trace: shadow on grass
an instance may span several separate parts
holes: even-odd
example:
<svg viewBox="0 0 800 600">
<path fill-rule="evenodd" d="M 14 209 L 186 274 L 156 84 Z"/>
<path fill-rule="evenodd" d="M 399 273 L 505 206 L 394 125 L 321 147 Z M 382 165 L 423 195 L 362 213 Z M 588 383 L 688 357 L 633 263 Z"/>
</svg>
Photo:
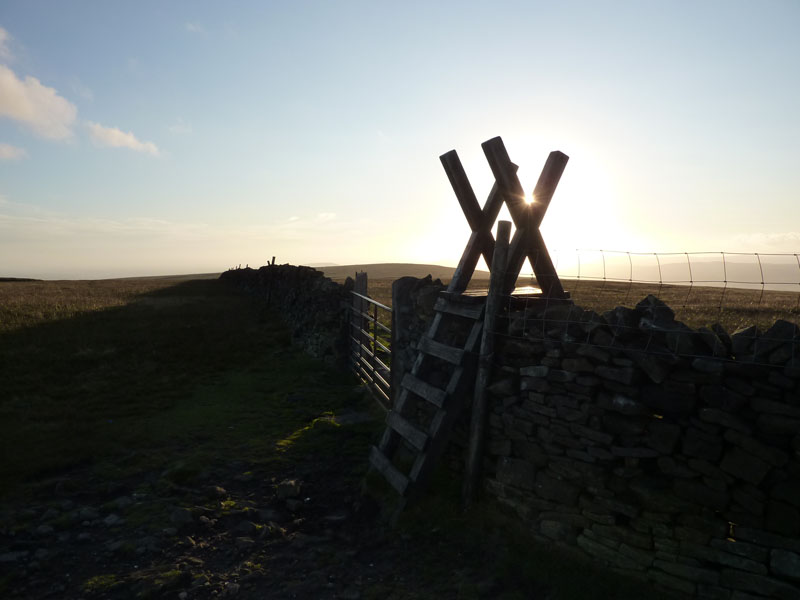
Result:
<svg viewBox="0 0 800 600">
<path fill-rule="evenodd" d="M 423 567 L 417 574 L 431 590 L 447 597 L 448 589 L 439 589 L 441 577 L 439 556 L 446 555 L 456 558 L 455 565 L 479 565 L 480 572 L 466 575 L 459 589 L 461 597 L 483 598 L 488 597 L 509 600 L 536 598 L 551 600 L 637 600 L 645 595 L 652 600 L 675 600 L 669 593 L 653 590 L 648 583 L 624 577 L 592 561 L 576 547 L 533 538 L 532 524 L 524 522 L 497 503 L 485 497 L 465 512 L 460 504 L 461 481 L 440 467 L 434 476 L 435 482 L 429 494 L 401 516 L 397 528 L 413 540 L 417 562 Z"/>
<path fill-rule="evenodd" d="M 355 382 L 348 373 L 337 373 L 291 347 L 288 333 L 275 315 L 217 280 L 195 280 L 138 295 L 123 306 L 81 312 L 69 319 L 36 322 L 0 335 L 0 455 L 0 489 L 7 493 L 20 484 L 59 474 L 82 464 L 115 471 L 119 476 L 162 465 L 178 454 L 188 454 L 194 462 L 235 458 L 265 461 L 282 460 L 286 453 L 275 445 L 307 427 L 316 417 L 353 405 Z"/>
</svg>

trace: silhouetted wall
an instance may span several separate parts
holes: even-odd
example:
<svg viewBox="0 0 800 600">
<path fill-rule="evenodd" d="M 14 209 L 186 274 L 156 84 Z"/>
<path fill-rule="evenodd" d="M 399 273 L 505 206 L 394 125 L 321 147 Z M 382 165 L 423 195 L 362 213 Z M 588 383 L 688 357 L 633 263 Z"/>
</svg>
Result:
<svg viewBox="0 0 800 600">
<path fill-rule="evenodd" d="M 688 596 L 734 600 L 758 598 L 800 599 L 800 334 L 796 325 L 781 320 L 764 333 L 754 327 L 729 335 L 722 328 L 692 329 L 675 320 L 671 308 L 648 296 L 635 309 L 619 307 L 602 315 L 567 304 L 529 307 L 509 313 L 504 330 L 499 332 L 494 372 L 490 387 L 491 411 L 484 463 L 483 490 L 527 525 L 532 537 L 581 551 L 615 571 Z M 230 271 L 221 277 L 263 298 L 282 312 L 296 341 L 314 355 L 343 363 L 347 354 L 348 287 L 335 284 L 313 269 L 285 265 Z M 393 285 L 393 382 L 395 386 L 414 361 L 416 341 L 426 331 L 441 283 L 404 277 Z M 453 435 L 445 460 L 456 470 L 463 470 L 466 416 Z"/>
<path fill-rule="evenodd" d="M 517 516 L 537 539 L 578 549 L 611 569 L 688 596 L 744 600 L 750 598 L 800 598 L 800 343 L 797 326 L 780 320 L 765 333 L 753 328 L 729 336 L 720 328 L 693 330 L 674 320 L 671 309 L 650 296 L 633 309 L 619 307 L 603 316 L 568 304 L 534 307 L 510 313 L 505 330 L 499 333 L 491 391 L 491 413 L 484 462 L 484 491 Z M 430 298 L 423 285 L 407 281 L 395 291 L 409 290 L 410 297 L 393 299 L 417 318 L 413 335 L 423 332 Z M 463 470 L 465 436 L 463 420 L 445 459 L 454 469 Z"/>
<path fill-rule="evenodd" d="M 293 342 L 310 354 L 329 363 L 345 367 L 348 355 L 347 328 L 348 313 L 346 309 L 351 300 L 352 280 L 348 278 L 344 285 L 336 283 L 325 277 L 323 273 L 310 267 L 286 265 L 267 265 L 257 270 L 248 268 L 229 270 L 220 276 L 221 280 L 241 288 L 262 299 L 267 304 L 279 311 L 290 330 Z"/>
</svg>

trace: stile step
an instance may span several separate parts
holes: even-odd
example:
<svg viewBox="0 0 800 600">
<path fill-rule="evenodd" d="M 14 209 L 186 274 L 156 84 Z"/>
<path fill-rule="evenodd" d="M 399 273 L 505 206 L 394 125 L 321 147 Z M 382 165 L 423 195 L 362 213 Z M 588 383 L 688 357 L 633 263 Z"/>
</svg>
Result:
<svg viewBox="0 0 800 600">
<path fill-rule="evenodd" d="M 483 304 L 469 303 L 458 303 L 439 296 L 434 306 L 434 310 L 438 312 L 445 313 L 468 318 L 475 320 L 480 319 L 484 308 Z"/>
<path fill-rule="evenodd" d="M 440 408 L 443 406 L 447 393 L 443 390 L 427 383 L 410 373 L 407 373 L 400 384 L 406 389 L 421 397 L 432 404 Z"/>
<path fill-rule="evenodd" d="M 433 340 L 424 335 L 420 340 L 419 347 L 419 351 L 429 355 L 434 356 L 455 365 L 460 365 L 464 356 L 464 350 L 452 347 Z"/>
<path fill-rule="evenodd" d="M 384 475 L 385 478 L 400 495 L 404 496 L 408 487 L 409 479 L 397 469 L 385 455 L 373 445 L 370 450 L 370 462 L 374 468 Z"/>
<path fill-rule="evenodd" d="M 386 421 L 388 425 L 402 436 L 420 451 L 424 450 L 428 442 L 428 435 L 420 430 L 414 425 L 395 411 L 391 411 L 387 414 Z"/>
</svg>

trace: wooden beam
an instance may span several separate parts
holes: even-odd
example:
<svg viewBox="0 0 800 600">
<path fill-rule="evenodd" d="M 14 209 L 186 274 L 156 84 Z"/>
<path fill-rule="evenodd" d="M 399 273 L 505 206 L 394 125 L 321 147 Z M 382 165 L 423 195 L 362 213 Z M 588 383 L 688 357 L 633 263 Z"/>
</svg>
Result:
<svg viewBox="0 0 800 600">
<path fill-rule="evenodd" d="M 423 353 L 433 356 L 450 363 L 454 365 L 460 365 L 463 359 L 465 353 L 463 349 L 453 347 L 434 340 L 430 337 L 426 335 L 419 339 L 418 350 Z"/>
<path fill-rule="evenodd" d="M 498 226 L 494 258 L 481 338 L 479 365 L 472 406 L 469 443 L 463 494 L 464 503 L 467 507 L 476 497 L 485 442 L 485 434 L 487 415 L 487 387 L 489 383 L 494 359 L 494 346 L 497 318 L 504 293 L 511 223 L 507 221 L 499 221 Z"/>
<path fill-rule="evenodd" d="M 495 137 L 483 143 L 482 147 L 494 177 L 504 194 L 505 201 L 516 227 L 524 227 L 528 210 L 528 204 L 526 203 L 524 191 L 516 174 L 516 166 L 511 161 L 501 138 Z"/>
<path fill-rule="evenodd" d="M 443 407 L 446 397 L 446 392 L 443 390 L 428 383 L 409 373 L 406 373 L 401 383 L 403 387 L 424 399 L 438 408 Z"/>
<path fill-rule="evenodd" d="M 535 229 L 539 228 L 558 184 L 567 164 L 569 157 L 560 151 L 553 151 L 549 155 L 534 189 L 533 196 L 531 226 Z"/>
<path fill-rule="evenodd" d="M 437 299 L 434 308 L 435 311 L 444 312 L 468 318 L 475 320 L 480 319 L 483 312 L 483 304 L 479 303 L 461 303 L 456 300 L 460 297 L 453 294 L 452 298 L 457 298 L 454 300 L 440 296 Z"/>
<path fill-rule="evenodd" d="M 447 289 L 448 292 L 459 293 L 463 292 L 466 288 L 474 272 L 481 254 L 486 252 L 490 244 L 493 248 L 494 241 L 490 233 L 478 231 L 473 231 L 471 234 L 467 244 Z"/>
<path fill-rule="evenodd" d="M 501 138 L 497 137 L 486 142 L 482 145 L 491 169 L 497 181 L 505 191 L 506 202 L 517 229 L 511 244 L 508 272 L 504 288 L 510 293 L 513 289 L 527 255 L 538 283 L 546 297 L 565 297 L 564 291 L 543 240 L 539 228 L 569 158 L 559 151 L 551 152 L 541 173 L 534 191 L 534 202 L 530 204 L 525 203 L 524 192 L 518 178 L 508 166 L 512 164 Z"/>
<path fill-rule="evenodd" d="M 482 210 L 479 206 L 471 185 L 455 150 L 452 150 L 440 156 L 440 160 L 471 229 L 472 234 L 448 287 L 448 292 L 463 293 L 471 279 L 481 254 L 487 265 L 491 269 L 494 240 L 491 231 L 505 200 L 501 187 L 495 181 Z M 510 167 L 515 175 L 518 167 L 509 161 Z"/>
<path fill-rule="evenodd" d="M 491 265 L 494 245 L 494 239 L 491 232 L 492 227 L 502 207 L 504 199 L 498 185 L 495 183 L 487 198 L 478 223 L 478 227 L 474 229 L 448 287 L 449 292 L 460 293 L 464 291 L 471 279 L 480 257 L 482 254 L 487 265 Z M 466 209 L 465 215 L 469 221 L 476 218 L 470 216 Z M 471 202 L 467 200 L 462 205 L 462 209 Z M 459 193 L 454 186 L 458 198 Z M 448 164 L 454 160 L 450 158 Z"/>
<path fill-rule="evenodd" d="M 484 228 L 482 211 L 455 149 L 440 156 L 440 160 L 462 209 L 473 232 Z"/>
<path fill-rule="evenodd" d="M 405 495 L 409 482 L 408 478 L 397 469 L 385 455 L 384 453 L 374 446 L 370 447 L 370 461 L 373 467 L 383 474 L 386 479 L 395 489 L 401 496 Z"/>
<path fill-rule="evenodd" d="M 490 264 L 494 243 L 491 231 L 496 215 L 493 204 L 497 203 L 497 213 L 502 205 L 502 198 L 493 201 L 494 195 L 490 194 L 485 207 L 491 207 L 492 216 L 485 214 L 479 205 L 471 185 L 455 150 L 451 151 L 440 156 L 440 160 L 446 173 L 464 214 L 472 231 L 480 234 L 478 244 L 480 251 L 478 255 L 482 254 L 486 262 Z M 465 253 L 462 259 L 464 266 L 462 270 L 468 282 L 474 272 L 478 257 Z"/>
<path fill-rule="evenodd" d="M 529 246 L 528 257 L 530 261 L 539 286 L 542 290 L 543 295 L 547 298 L 564 298 L 566 295 L 540 232 L 537 228 L 529 236 Z"/>
<path fill-rule="evenodd" d="M 396 431 L 410 443 L 420 451 L 424 450 L 428 442 L 428 436 L 422 431 L 421 431 L 408 420 L 391 410 L 387 415 L 385 423 Z"/>
<path fill-rule="evenodd" d="M 519 274 L 530 251 L 529 237 L 524 229 L 518 228 L 515 233 L 509 245 L 505 278 L 505 282 L 502 288 L 503 295 L 510 295 L 514 290 Z"/>
</svg>

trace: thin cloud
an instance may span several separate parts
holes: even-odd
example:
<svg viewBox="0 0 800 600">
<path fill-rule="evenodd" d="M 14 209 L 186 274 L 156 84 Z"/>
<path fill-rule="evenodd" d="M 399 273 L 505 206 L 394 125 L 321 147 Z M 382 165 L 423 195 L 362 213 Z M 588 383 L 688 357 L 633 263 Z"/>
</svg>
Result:
<svg viewBox="0 0 800 600">
<path fill-rule="evenodd" d="M 91 89 L 81 83 L 77 80 L 73 80 L 71 84 L 71 88 L 74 94 L 90 102 L 94 100 L 94 95 Z"/>
<path fill-rule="evenodd" d="M 4 28 L 0 27 L 0 60 L 7 61 L 12 61 L 13 56 L 9 47 L 9 42 L 11 38 L 10 34 Z"/>
<path fill-rule="evenodd" d="M 114 127 L 106 127 L 97 123 L 87 122 L 91 138 L 96 145 L 105 147 L 126 148 L 156 156 L 160 154 L 158 147 L 152 142 L 142 142 L 131 132 L 124 132 L 118 128 Z"/>
<path fill-rule="evenodd" d="M 172 125 L 168 128 L 171 133 L 184 135 L 185 134 L 191 134 L 193 131 L 191 124 L 186 122 L 182 118 L 178 118 L 177 122 Z"/>
<path fill-rule="evenodd" d="M 186 22 L 185 25 L 185 29 L 190 32 L 195 33 L 205 33 L 205 29 L 201 24 L 193 22 Z"/>
<path fill-rule="evenodd" d="M 0 143 L 0 160 L 15 160 L 28 157 L 27 151 L 23 149 L 9 144 L 4 143 Z"/>
<path fill-rule="evenodd" d="M 73 125 L 76 119 L 77 109 L 72 103 L 60 96 L 54 88 L 45 86 L 36 78 L 28 76 L 22 81 L 8 66 L 0 65 L 0 117 L 7 117 L 20 122 L 30 128 L 41 137 L 52 139 L 63 139 L 71 137 Z"/>
</svg>

